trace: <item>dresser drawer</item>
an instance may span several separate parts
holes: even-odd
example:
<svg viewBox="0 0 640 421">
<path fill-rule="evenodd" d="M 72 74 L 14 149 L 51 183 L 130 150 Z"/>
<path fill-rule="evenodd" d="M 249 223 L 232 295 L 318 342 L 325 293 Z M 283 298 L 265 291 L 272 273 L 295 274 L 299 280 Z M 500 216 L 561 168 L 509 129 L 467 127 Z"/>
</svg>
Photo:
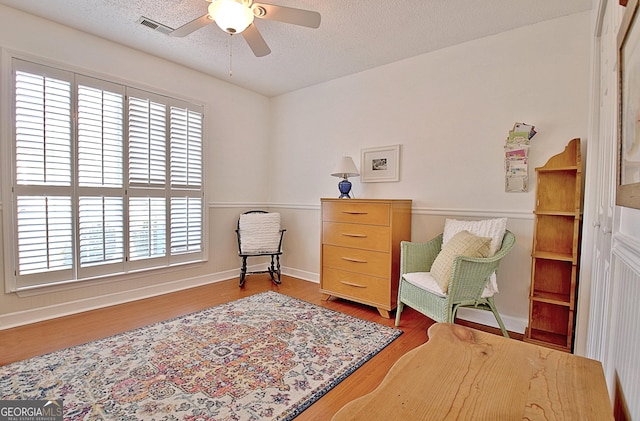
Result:
<svg viewBox="0 0 640 421">
<path fill-rule="evenodd" d="M 331 202 L 324 203 L 322 207 L 322 215 L 323 221 L 328 221 L 350 223 L 378 225 L 386 226 L 390 225 L 390 208 L 389 204 L 383 203 L 366 203 L 352 202 L 346 198 L 341 201 Z"/>
<path fill-rule="evenodd" d="M 322 257 L 323 259 L 323 266 L 385 278 L 390 277 L 391 263 L 388 253 L 328 245 L 324 245 Z"/>
<path fill-rule="evenodd" d="M 390 298 L 389 284 L 387 279 L 349 272 L 327 267 L 323 267 L 322 283 L 321 288 L 346 298 L 350 298 L 355 299 L 360 302 L 377 303 L 383 303 L 388 307 Z"/>
<path fill-rule="evenodd" d="M 363 225 L 342 223 L 330 222 L 323 223 L 323 236 L 322 243 L 340 246 L 385 252 L 389 252 L 390 238 L 390 231 L 388 227 L 372 225 Z"/>
</svg>

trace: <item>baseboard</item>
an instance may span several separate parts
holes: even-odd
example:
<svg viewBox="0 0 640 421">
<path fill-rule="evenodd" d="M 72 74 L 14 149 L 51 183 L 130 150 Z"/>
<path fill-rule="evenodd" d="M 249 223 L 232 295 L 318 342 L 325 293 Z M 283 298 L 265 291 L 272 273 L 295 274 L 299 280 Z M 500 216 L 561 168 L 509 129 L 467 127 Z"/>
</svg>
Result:
<svg viewBox="0 0 640 421">
<path fill-rule="evenodd" d="M 12 313 L 0 316 L 0 330 L 11 328 L 69 315 L 111 306 L 139 300 L 209 284 L 238 277 L 239 269 L 221 272 L 204 276 L 168 282 L 161 284 L 95 297 Z"/>
<path fill-rule="evenodd" d="M 495 318 L 492 313 L 488 311 L 468 308 L 460 308 L 457 313 L 457 318 L 474 323 L 493 327 L 499 329 L 499 326 Z M 528 320 L 508 316 L 500 315 L 508 331 L 523 334 L 528 324 Z M 287 268 L 286 274 L 297 278 L 317 283 L 319 283 L 319 274 L 297 270 L 298 269 Z M 285 273 L 285 269 L 283 267 L 283 273 Z"/>
<path fill-rule="evenodd" d="M 457 312 L 457 318 L 471 322 L 493 327 L 496 328 L 500 328 L 492 312 L 478 309 L 466 308 L 459 308 Z M 518 333 L 524 334 L 526 328 L 528 324 L 528 320 L 507 316 L 501 314 L 501 317 L 505 326 L 508 331 Z"/>
<path fill-rule="evenodd" d="M 178 280 L 156 285 L 95 297 L 17 312 L 0 315 L 0 330 L 2 330 L 92 310 L 144 299 L 231 279 L 238 278 L 240 268 L 203 276 Z M 313 282 L 319 283 L 318 274 L 282 267 L 282 274 Z M 264 269 L 264 264 L 248 265 L 248 271 L 256 271 Z"/>
<path fill-rule="evenodd" d="M 283 274 L 290 276 L 307 281 L 313 282 L 319 284 L 319 274 L 317 273 L 309 272 L 291 268 L 284 268 L 283 266 L 282 270 Z"/>
<path fill-rule="evenodd" d="M 239 269 L 231 270 L 188 279 L 184 279 L 127 291 L 65 303 L 7 314 L 0 316 L 0 330 L 2 330 L 87 311 L 143 299 L 231 279 L 239 277 Z M 499 327 L 491 312 L 466 308 L 460 308 L 456 317 L 467 321 L 497 328 Z M 282 266 L 282 274 L 311 282 L 319 283 L 319 274 Z M 502 315 L 502 319 L 508 331 L 519 333 L 524 333 L 527 324 L 527 320 Z M 258 264 L 247 267 L 249 271 L 261 270 L 264 265 Z"/>
<path fill-rule="evenodd" d="M 457 313 L 457 318 L 473 323 L 493 327 L 499 330 L 499 326 L 493 314 L 493 313 L 483 310 L 468 308 L 460 308 Z M 515 333 L 524 334 L 526 328 L 528 324 L 528 320 L 502 315 L 500 315 L 507 330 Z M 283 273 L 301 279 L 317 283 L 319 284 L 319 274 L 310 272 L 301 271 L 296 269 L 291 268 L 283 269 Z"/>
<path fill-rule="evenodd" d="M 303 280 L 313 282 L 319 284 L 319 273 L 310 272 L 288 267 L 282 265 L 281 270 L 282 274 L 293 277 Z M 257 271 L 264 271 L 265 267 L 265 263 L 268 267 L 268 262 L 264 263 L 259 263 L 246 266 L 248 272 Z M 236 272 L 236 276 L 238 276 L 239 268 Z"/>
</svg>

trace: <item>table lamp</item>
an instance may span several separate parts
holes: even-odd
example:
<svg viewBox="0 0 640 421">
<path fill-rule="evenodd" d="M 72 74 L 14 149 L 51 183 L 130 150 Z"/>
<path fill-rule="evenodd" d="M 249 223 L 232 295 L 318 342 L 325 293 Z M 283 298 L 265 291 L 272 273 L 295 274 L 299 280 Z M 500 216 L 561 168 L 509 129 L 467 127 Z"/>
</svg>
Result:
<svg viewBox="0 0 640 421">
<path fill-rule="evenodd" d="M 359 172 L 354 163 L 353 159 L 349 156 L 343 156 L 338 163 L 331 174 L 332 176 L 341 177 L 342 179 L 338 184 L 339 190 L 341 194 L 338 198 L 351 198 L 349 195 L 352 185 L 348 178 L 350 176 L 352 177 L 359 176 Z"/>
</svg>

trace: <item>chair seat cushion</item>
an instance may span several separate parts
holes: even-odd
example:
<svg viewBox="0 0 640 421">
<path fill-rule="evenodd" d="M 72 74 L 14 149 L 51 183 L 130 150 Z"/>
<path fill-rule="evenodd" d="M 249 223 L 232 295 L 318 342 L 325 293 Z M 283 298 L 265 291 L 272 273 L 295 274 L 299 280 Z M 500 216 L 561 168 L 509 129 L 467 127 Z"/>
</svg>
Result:
<svg viewBox="0 0 640 421">
<path fill-rule="evenodd" d="M 403 275 L 403 279 L 417 287 L 430 292 L 437 296 L 445 298 L 447 295 L 441 289 L 437 282 L 433 276 L 430 272 L 414 272 L 410 273 L 406 273 Z M 487 298 L 492 296 L 496 293 L 487 287 L 483 290 L 482 298 Z"/>
<path fill-rule="evenodd" d="M 485 258 L 489 255 L 489 245 L 492 239 L 488 237 L 481 237 L 473 234 L 468 231 L 463 230 L 452 237 L 450 241 L 441 249 L 433 263 L 430 271 L 443 292 L 447 293 L 453 269 L 453 263 L 456 256 L 461 256 Z"/>
<path fill-rule="evenodd" d="M 447 294 L 443 292 L 437 282 L 433 276 L 430 272 L 413 272 L 411 273 L 406 273 L 402 276 L 406 281 L 421 289 L 426 290 L 438 296 L 445 298 Z"/>
</svg>

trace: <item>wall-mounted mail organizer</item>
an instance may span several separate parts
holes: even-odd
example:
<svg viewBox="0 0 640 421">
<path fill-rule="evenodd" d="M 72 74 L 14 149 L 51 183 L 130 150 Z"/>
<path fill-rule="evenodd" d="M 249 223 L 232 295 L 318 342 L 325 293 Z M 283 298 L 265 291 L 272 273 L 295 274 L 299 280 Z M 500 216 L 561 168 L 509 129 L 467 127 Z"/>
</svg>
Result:
<svg viewBox="0 0 640 421">
<path fill-rule="evenodd" d="M 534 126 L 523 123 L 515 123 L 512 130 L 511 130 L 505 144 L 505 192 L 528 192 L 528 153 L 531 139 L 536 133 Z"/>
</svg>

